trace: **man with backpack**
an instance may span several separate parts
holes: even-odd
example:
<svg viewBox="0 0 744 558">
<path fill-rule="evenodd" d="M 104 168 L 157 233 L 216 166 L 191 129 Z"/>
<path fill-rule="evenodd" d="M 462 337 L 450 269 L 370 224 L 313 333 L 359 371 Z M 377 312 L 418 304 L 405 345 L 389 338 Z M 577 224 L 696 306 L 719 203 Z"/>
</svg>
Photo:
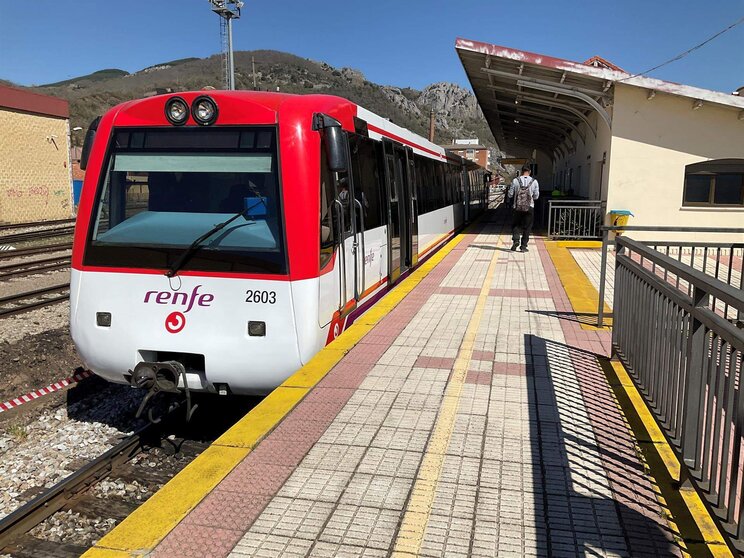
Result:
<svg viewBox="0 0 744 558">
<path fill-rule="evenodd" d="M 534 203 L 539 197 L 539 185 L 537 180 L 531 177 L 531 167 L 526 164 L 521 167 L 521 176 L 515 178 L 512 182 L 509 189 L 509 197 L 512 201 L 513 214 L 512 229 L 512 238 L 513 242 L 511 250 L 516 251 L 519 247 L 521 252 L 526 252 L 532 226 L 534 214 Z"/>
</svg>

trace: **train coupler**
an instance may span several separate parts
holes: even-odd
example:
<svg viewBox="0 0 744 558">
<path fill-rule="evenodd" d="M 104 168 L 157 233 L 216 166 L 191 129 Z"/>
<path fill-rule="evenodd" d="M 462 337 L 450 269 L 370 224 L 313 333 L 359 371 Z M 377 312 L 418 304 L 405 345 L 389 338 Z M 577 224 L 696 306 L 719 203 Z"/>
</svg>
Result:
<svg viewBox="0 0 744 558">
<path fill-rule="evenodd" d="M 159 393 L 180 393 L 179 384 L 179 378 L 182 381 L 186 407 L 186 422 L 190 421 L 199 404 L 192 404 L 190 388 L 189 388 L 184 365 L 177 361 L 167 361 L 163 362 L 139 362 L 131 373 L 131 384 L 136 387 L 149 390 L 137 409 L 136 418 L 140 418 L 151 399 Z M 162 419 L 153 415 L 153 408 L 149 407 L 147 415 L 150 423 L 159 423 Z"/>
</svg>

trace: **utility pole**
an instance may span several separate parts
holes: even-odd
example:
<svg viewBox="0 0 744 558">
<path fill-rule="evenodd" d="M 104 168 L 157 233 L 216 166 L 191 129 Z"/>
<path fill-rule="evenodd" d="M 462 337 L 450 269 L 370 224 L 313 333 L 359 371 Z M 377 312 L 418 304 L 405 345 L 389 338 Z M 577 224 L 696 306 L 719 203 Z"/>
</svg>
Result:
<svg viewBox="0 0 744 558">
<path fill-rule="evenodd" d="M 435 130 L 435 118 L 436 114 L 435 110 L 431 107 L 430 111 L 429 134 L 429 138 L 428 136 L 429 141 L 433 143 L 434 142 Z"/>
<path fill-rule="evenodd" d="M 257 90 L 256 72 L 255 69 L 255 57 L 253 56 L 251 57 L 252 67 L 253 85 L 254 91 Z"/>
<path fill-rule="evenodd" d="M 235 90 L 235 74 L 233 50 L 232 29 L 232 20 L 240 18 L 240 13 L 244 3 L 242 0 L 208 0 L 212 6 L 212 11 L 216 13 L 220 16 L 220 34 L 222 49 L 224 80 L 225 89 L 231 90 Z"/>
</svg>

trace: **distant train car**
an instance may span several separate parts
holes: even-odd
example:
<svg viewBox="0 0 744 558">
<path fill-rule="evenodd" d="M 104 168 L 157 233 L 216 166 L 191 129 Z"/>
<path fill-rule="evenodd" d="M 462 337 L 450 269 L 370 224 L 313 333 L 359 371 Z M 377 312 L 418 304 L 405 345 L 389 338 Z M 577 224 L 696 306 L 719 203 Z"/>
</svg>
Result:
<svg viewBox="0 0 744 558">
<path fill-rule="evenodd" d="M 212 91 L 160 96 L 120 104 L 91 125 L 82 157 L 87 170 L 80 203 L 73 249 L 71 288 L 71 333 L 80 355 L 91 371 L 108 380 L 156 390 L 252 394 L 270 392 L 343 331 L 346 326 L 486 205 L 485 170 L 350 102 L 334 96 Z"/>
</svg>

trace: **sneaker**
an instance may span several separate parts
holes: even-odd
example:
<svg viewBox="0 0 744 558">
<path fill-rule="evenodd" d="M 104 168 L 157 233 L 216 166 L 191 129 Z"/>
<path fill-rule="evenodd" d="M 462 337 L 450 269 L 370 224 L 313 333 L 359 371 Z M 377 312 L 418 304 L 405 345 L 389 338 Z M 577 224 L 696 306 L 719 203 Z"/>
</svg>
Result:
<svg viewBox="0 0 744 558">
<path fill-rule="evenodd" d="M 512 248 L 511 246 L 511 251 L 517 251 L 518 246 L 519 248 L 519 243 L 517 242 L 518 243 L 513 243 Z"/>
<path fill-rule="evenodd" d="M 527 252 L 529 251 L 527 247 L 525 246 L 523 247 L 521 247 L 520 250 L 522 252 Z"/>
</svg>

